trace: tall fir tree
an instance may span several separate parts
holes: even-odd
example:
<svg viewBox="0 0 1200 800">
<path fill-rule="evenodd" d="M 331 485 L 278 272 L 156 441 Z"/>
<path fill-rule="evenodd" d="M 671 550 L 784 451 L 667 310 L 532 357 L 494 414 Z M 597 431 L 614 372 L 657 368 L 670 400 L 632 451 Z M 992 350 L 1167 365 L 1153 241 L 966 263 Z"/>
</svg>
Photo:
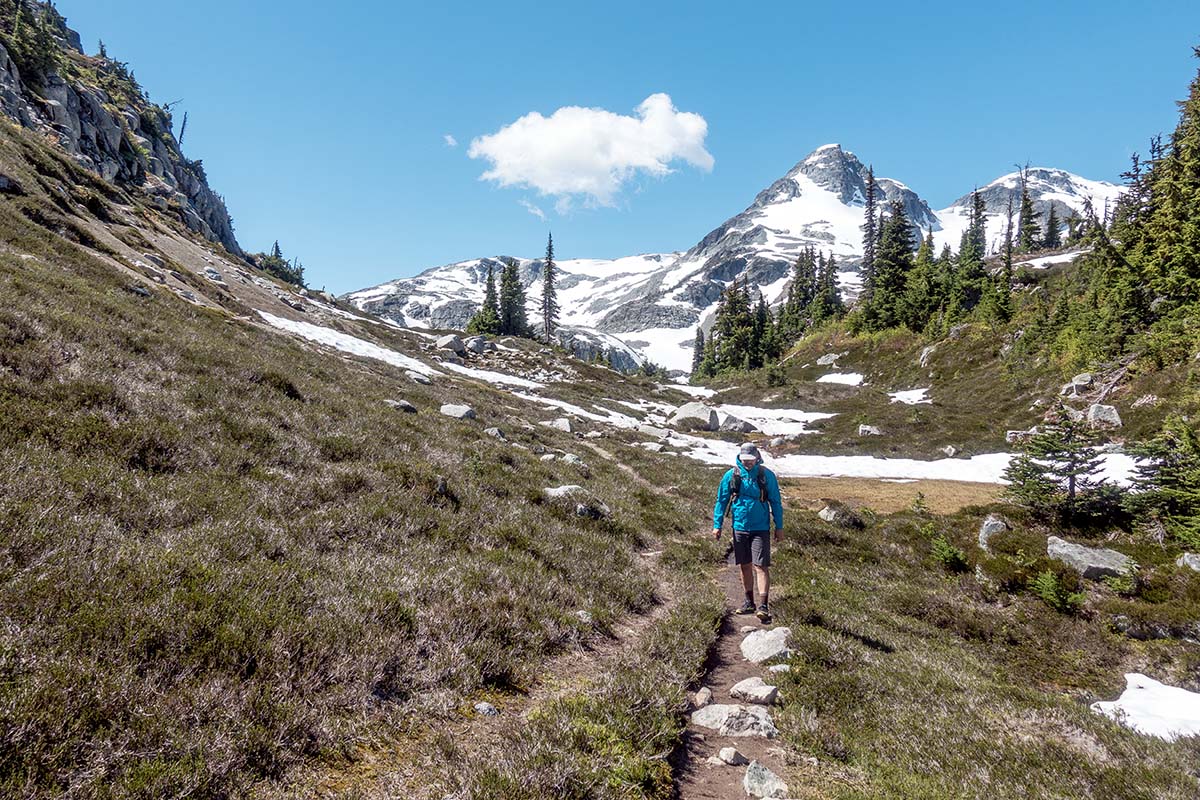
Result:
<svg viewBox="0 0 1200 800">
<path fill-rule="evenodd" d="M 705 337 L 702 326 L 697 326 L 697 328 L 694 340 L 691 374 L 696 377 L 700 371 L 700 367 L 703 359 L 705 347 Z"/>
<path fill-rule="evenodd" d="M 1062 244 L 1061 225 L 1055 205 L 1051 202 L 1050 207 L 1047 213 L 1046 227 L 1042 245 L 1044 249 L 1052 250 L 1060 248 Z"/>
<path fill-rule="evenodd" d="M 944 301 L 939 284 L 936 259 L 933 254 L 934 243 L 932 227 L 919 246 L 911 271 L 906 277 L 903 295 L 901 300 L 899 314 L 901 324 L 918 334 L 924 331 Z"/>
<path fill-rule="evenodd" d="M 887 217 L 883 225 L 879 248 L 875 258 L 872 295 L 864 302 L 864 322 L 869 330 L 883 330 L 901 324 L 903 297 L 908 275 L 913 265 L 913 231 L 906 214 L 902 200 L 895 200 L 889 204 Z"/>
<path fill-rule="evenodd" d="M 500 311 L 493 266 L 489 263 L 485 286 L 485 297 L 482 306 L 471 319 L 468 324 L 467 331 L 471 333 L 482 335 L 495 335 L 501 333 L 501 324 Z"/>
<path fill-rule="evenodd" d="M 559 309 L 556 293 L 557 266 L 554 260 L 554 248 L 552 234 L 549 233 L 543 265 L 543 288 L 541 306 L 543 320 L 542 333 L 544 341 L 549 343 L 554 341 L 554 334 L 557 328 Z"/>
<path fill-rule="evenodd" d="M 1200 548 L 1200 433 L 1183 418 L 1176 416 L 1168 419 L 1160 432 L 1150 441 L 1136 448 L 1139 463 L 1135 468 L 1135 491 L 1128 496 L 1127 503 L 1136 515 L 1150 517 L 1159 522 L 1172 537 L 1190 549 Z"/>
<path fill-rule="evenodd" d="M 518 262 L 514 259 L 507 259 L 501 273 L 499 300 L 500 332 L 504 335 L 528 336 L 530 332 L 527 319 L 525 291 L 521 282 Z"/>
<path fill-rule="evenodd" d="M 878 189 L 872 166 L 868 170 L 865 190 L 864 207 L 863 242 L 863 256 L 860 269 L 863 280 L 863 299 L 869 299 L 874 283 L 875 260 L 877 251 L 880 229 L 877 222 L 878 204 Z"/>
<path fill-rule="evenodd" d="M 1042 242 L 1042 234 L 1031 196 L 1028 190 L 1028 166 L 1020 168 L 1020 200 L 1018 216 L 1018 226 L 1017 245 L 1019 252 L 1026 253 L 1036 249 Z"/>
<path fill-rule="evenodd" d="M 831 252 L 821 265 L 817 280 L 817 287 L 810 314 L 813 326 L 818 325 L 830 319 L 835 319 L 844 315 L 845 307 L 839 290 L 835 257 Z"/>
<path fill-rule="evenodd" d="M 1101 487 L 1102 458 L 1095 448 L 1096 438 L 1087 428 L 1084 420 L 1075 417 L 1062 405 L 1025 444 L 1021 453 L 1012 461 L 1004 476 L 1010 483 L 1010 495 L 1032 507 L 1059 512 L 1069 523 L 1075 519 L 1082 498 Z M 1022 496 L 1022 492 L 1029 492 L 1029 496 Z"/>
</svg>

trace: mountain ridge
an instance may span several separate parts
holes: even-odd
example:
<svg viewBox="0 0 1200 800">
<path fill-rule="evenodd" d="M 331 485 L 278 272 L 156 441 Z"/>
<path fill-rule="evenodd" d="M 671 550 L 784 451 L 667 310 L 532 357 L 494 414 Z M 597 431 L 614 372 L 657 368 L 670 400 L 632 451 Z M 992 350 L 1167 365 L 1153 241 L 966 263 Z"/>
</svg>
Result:
<svg viewBox="0 0 1200 800">
<path fill-rule="evenodd" d="M 646 359 L 681 374 L 689 370 L 696 327 L 708 327 L 723 290 L 734 280 L 742 280 L 761 291 L 769 303 L 777 303 L 785 293 L 792 265 L 800 251 L 811 247 L 836 257 L 843 292 L 855 296 L 862 281 L 857 269 L 862 256 L 861 229 L 868 168 L 856 154 L 836 142 L 819 146 L 760 192 L 744 210 L 723 221 L 687 250 L 605 259 L 570 259 L 557 262 L 561 273 L 559 287 L 565 345 L 619 341 L 619 364 L 627 369 Z M 482 300 L 487 265 L 498 268 L 506 256 L 497 255 L 429 268 L 413 277 L 397 279 L 342 296 L 356 307 L 411 327 L 463 328 Z M 1123 190 L 1114 184 L 1084 178 L 1061 169 L 1038 167 L 1027 171 L 1035 212 L 1044 216 L 1053 205 L 1061 221 L 1090 207 L 1100 214 Z M 880 202 L 900 201 L 916 227 L 934 231 L 935 241 L 956 250 L 966 224 L 970 191 L 944 209 L 936 210 L 906 183 L 884 176 L 876 176 Z M 987 211 L 989 250 L 997 253 L 1004 235 L 1006 202 L 1016 191 L 1017 173 L 1005 174 L 979 189 Z M 541 275 L 541 260 L 518 258 L 525 287 L 535 287 Z"/>
</svg>

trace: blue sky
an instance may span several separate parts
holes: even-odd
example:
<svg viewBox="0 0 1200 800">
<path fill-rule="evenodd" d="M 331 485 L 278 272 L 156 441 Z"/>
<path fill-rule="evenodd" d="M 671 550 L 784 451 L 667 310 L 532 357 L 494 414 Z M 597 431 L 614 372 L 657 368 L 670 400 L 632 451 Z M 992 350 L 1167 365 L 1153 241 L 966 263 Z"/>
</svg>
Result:
<svg viewBox="0 0 1200 800">
<path fill-rule="evenodd" d="M 760 3 L 657 2 L 436 4 L 363 0 L 345 4 L 287 0 L 57 0 L 90 53 L 103 38 L 110 56 L 128 62 L 153 99 L 190 112 L 184 151 L 204 161 L 212 186 L 227 198 L 239 240 L 247 250 L 266 250 L 275 239 L 304 262 L 310 284 L 342 293 L 444 263 L 485 255 L 538 256 L 552 227 L 560 258 L 615 256 L 686 248 L 751 202 L 755 194 L 822 143 L 840 142 L 885 175 L 907 183 L 936 208 L 1026 161 L 1112 181 L 1154 132 L 1169 130 L 1197 65 L 1190 48 L 1200 42 L 1200 2 L 1157 0 L 1139 15 L 1122 2 Z M 514 128 L 474 159 L 467 156 L 472 140 L 496 133 L 532 111 L 548 117 L 565 105 L 608 110 Z M 615 186 L 570 192 L 596 174 L 595 154 L 609 152 L 618 166 L 635 150 Z M 674 104 L 657 110 L 659 124 L 639 126 L 638 105 L 661 92 Z M 636 168 L 647 161 L 671 168 L 664 176 Z M 480 179 L 491 168 L 517 186 Z M 538 137 L 556 137 L 552 155 Z M 707 124 L 701 138 L 693 114 Z"/>
</svg>

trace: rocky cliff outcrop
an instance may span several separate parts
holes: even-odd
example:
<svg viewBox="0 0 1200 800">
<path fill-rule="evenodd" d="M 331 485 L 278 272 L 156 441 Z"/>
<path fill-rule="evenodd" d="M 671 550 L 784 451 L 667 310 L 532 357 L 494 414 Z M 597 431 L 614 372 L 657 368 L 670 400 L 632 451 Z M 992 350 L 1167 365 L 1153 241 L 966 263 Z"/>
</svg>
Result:
<svg viewBox="0 0 1200 800">
<path fill-rule="evenodd" d="M 90 57 L 82 52 L 79 37 L 52 8 L 30 0 L 23 0 L 29 18 L 35 18 L 53 34 L 53 46 L 44 75 L 27 68 L 24 76 L 12 53 L 14 20 L 0 18 L 0 113 L 20 125 L 51 137 L 81 166 L 126 189 L 143 194 L 146 200 L 164 212 L 177 215 L 188 228 L 242 256 L 224 200 L 208 186 L 202 163 L 186 159 L 174 134 L 170 111 L 149 101 L 124 64 L 103 56 Z"/>
</svg>

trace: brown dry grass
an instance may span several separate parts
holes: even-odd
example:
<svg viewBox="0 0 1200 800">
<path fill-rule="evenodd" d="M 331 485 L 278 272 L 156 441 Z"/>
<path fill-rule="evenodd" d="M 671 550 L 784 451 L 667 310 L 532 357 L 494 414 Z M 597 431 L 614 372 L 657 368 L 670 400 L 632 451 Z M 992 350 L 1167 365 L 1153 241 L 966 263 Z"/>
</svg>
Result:
<svg viewBox="0 0 1200 800">
<path fill-rule="evenodd" d="M 785 498 L 789 505 L 816 511 L 823 507 L 825 499 L 834 499 L 853 507 L 866 507 L 880 513 L 892 513 L 910 509 L 920 492 L 924 496 L 924 504 L 935 514 L 953 514 L 967 507 L 987 505 L 996 502 L 1003 491 L 1003 485 L 937 480 L 923 480 L 909 483 L 863 478 L 801 478 L 781 481 Z"/>
</svg>

